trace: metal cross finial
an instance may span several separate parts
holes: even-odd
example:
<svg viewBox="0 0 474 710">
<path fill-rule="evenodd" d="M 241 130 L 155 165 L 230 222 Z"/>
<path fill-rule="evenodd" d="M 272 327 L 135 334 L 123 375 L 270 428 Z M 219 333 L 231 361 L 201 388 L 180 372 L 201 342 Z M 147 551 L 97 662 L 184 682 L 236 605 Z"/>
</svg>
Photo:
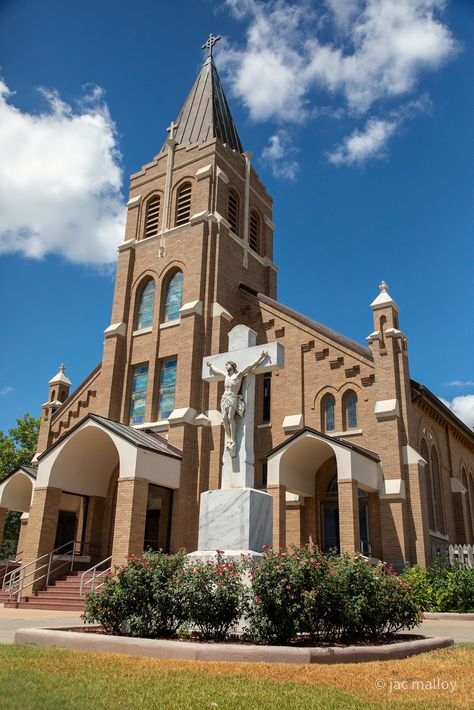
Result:
<svg viewBox="0 0 474 710">
<path fill-rule="evenodd" d="M 383 280 L 382 280 L 379 286 L 380 291 L 384 292 L 387 291 L 388 287 L 388 284 Z"/>
<path fill-rule="evenodd" d="M 174 131 L 178 126 L 178 124 L 173 121 L 172 121 L 169 127 L 166 129 L 169 134 L 169 138 L 173 139 L 174 137 Z"/>
<path fill-rule="evenodd" d="M 214 36 L 211 31 L 208 39 L 205 44 L 202 45 L 202 49 L 208 49 L 208 57 L 212 57 L 213 53 L 212 51 L 214 46 L 217 42 L 221 40 L 221 36 Z"/>
<path fill-rule="evenodd" d="M 65 371 L 65 366 L 62 362 L 59 367 L 59 371 L 62 373 L 66 372 Z"/>
</svg>

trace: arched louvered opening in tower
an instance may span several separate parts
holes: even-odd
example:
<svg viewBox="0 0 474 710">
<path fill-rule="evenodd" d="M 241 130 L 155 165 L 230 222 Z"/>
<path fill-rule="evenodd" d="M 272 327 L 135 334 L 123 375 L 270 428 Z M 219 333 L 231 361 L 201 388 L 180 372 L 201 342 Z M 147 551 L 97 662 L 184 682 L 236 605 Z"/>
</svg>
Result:
<svg viewBox="0 0 474 710">
<path fill-rule="evenodd" d="M 191 183 L 187 182 L 180 187 L 177 195 L 176 208 L 176 213 L 175 226 L 179 226 L 188 222 L 190 218 L 191 208 L 191 194 L 192 190 Z"/>
<path fill-rule="evenodd" d="M 250 217 L 250 223 L 249 244 L 250 248 L 259 254 L 260 242 L 260 220 L 258 214 L 254 211 L 252 211 Z"/>
<path fill-rule="evenodd" d="M 228 220 L 231 229 L 234 234 L 239 235 L 239 203 L 237 195 L 232 189 L 229 193 L 228 204 Z"/>
<path fill-rule="evenodd" d="M 158 234 L 158 229 L 160 214 L 160 207 L 161 201 L 159 195 L 155 195 L 148 201 L 146 209 L 145 225 L 144 234 L 144 238 L 152 237 Z"/>
</svg>

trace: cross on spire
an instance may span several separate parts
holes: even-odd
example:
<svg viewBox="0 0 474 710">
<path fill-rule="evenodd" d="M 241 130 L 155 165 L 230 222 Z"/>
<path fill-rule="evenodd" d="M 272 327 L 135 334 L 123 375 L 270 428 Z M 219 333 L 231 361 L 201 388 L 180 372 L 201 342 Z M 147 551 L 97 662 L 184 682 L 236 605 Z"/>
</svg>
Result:
<svg viewBox="0 0 474 710">
<path fill-rule="evenodd" d="M 62 362 L 59 366 L 59 370 L 61 373 L 65 373 L 65 366 Z"/>
<path fill-rule="evenodd" d="M 386 292 L 388 288 L 388 284 L 383 280 L 382 280 L 379 286 L 380 291 L 382 292 Z"/>
<path fill-rule="evenodd" d="M 174 138 L 174 131 L 178 126 L 178 124 L 173 121 L 172 121 L 169 127 L 166 129 L 169 134 L 169 138 L 172 139 Z"/>
<path fill-rule="evenodd" d="M 216 43 L 222 39 L 221 36 L 214 36 L 211 32 L 207 41 L 202 45 L 202 49 L 208 49 L 208 57 L 212 57 L 213 55 L 213 48 Z"/>
</svg>

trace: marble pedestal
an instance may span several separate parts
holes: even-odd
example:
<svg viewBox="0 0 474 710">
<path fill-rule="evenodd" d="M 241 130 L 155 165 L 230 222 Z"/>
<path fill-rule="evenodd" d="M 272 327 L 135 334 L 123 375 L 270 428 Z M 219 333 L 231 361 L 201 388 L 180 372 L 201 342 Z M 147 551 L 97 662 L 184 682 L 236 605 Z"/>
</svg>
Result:
<svg viewBox="0 0 474 710">
<path fill-rule="evenodd" d="M 262 491 L 250 488 L 234 488 L 207 491 L 201 494 L 199 524 L 198 554 L 207 551 L 223 550 L 227 554 L 231 553 L 260 554 L 263 546 L 272 546 L 272 496 Z"/>
</svg>

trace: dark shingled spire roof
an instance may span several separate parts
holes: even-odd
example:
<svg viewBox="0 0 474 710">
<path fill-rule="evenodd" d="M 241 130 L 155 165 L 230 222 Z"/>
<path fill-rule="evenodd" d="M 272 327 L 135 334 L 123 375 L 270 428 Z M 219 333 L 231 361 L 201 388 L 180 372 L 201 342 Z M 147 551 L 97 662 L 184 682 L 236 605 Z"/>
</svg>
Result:
<svg viewBox="0 0 474 710">
<path fill-rule="evenodd" d="M 208 57 L 205 62 L 188 96 L 176 121 L 173 137 L 179 144 L 188 144 L 207 141 L 216 138 L 241 154 L 243 149 L 215 66 L 212 57 Z"/>
</svg>

